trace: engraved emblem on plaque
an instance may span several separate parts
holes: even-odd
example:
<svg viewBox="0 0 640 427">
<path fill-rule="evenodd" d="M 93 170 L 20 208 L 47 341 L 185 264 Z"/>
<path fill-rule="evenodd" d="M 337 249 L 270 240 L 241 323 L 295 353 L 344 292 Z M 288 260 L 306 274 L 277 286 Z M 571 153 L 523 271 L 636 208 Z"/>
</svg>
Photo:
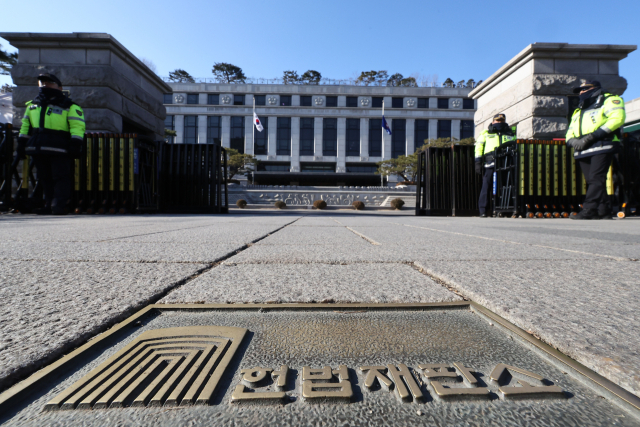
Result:
<svg viewBox="0 0 640 427">
<path fill-rule="evenodd" d="M 369 106 L 370 102 L 370 99 L 368 98 L 364 98 L 360 99 L 360 105 L 364 107 Z"/>
<path fill-rule="evenodd" d="M 277 102 L 277 97 L 273 96 L 269 96 L 267 99 L 268 103 L 272 105 L 275 105 Z"/>
<path fill-rule="evenodd" d="M 205 405 L 209 403 L 224 372 L 227 368 L 247 331 L 242 327 L 194 326 L 152 330 L 144 332 L 124 348 L 47 403 L 44 410 L 121 408 L 126 407 Z"/>
<path fill-rule="evenodd" d="M 284 399 L 286 395 L 284 391 L 286 384 L 287 374 L 289 369 L 286 365 L 282 365 L 279 370 L 274 370 L 270 368 L 263 368 L 257 367 L 250 369 L 242 369 L 242 383 L 236 386 L 231 398 L 231 402 L 252 401 L 275 401 Z M 270 385 L 271 382 L 276 391 L 255 391 L 259 388 L 264 388 Z"/>
<path fill-rule="evenodd" d="M 314 101 L 315 105 L 320 106 L 324 104 L 324 99 L 320 97 L 318 97 L 314 99 Z"/>
<path fill-rule="evenodd" d="M 221 97 L 220 98 L 220 102 L 223 104 L 229 104 L 231 100 L 231 97 L 229 95 L 225 95 Z"/>
<path fill-rule="evenodd" d="M 327 400 L 349 402 L 353 394 L 346 365 L 340 365 L 338 369 L 332 370 L 330 366 L 326 366 L 320 369 L 313 369 L 307 366 L 303 367 L 302 380 L 302 399 L 310 401 L 329 401 Z M 337 382 L 330 382 L 335 380 L 334 375 L 339 381 Z"/>
<path fill-rule="evenodd" d="M 414 107 L 416 102 L 415 99 L 407 99 L 406 103 L 407 107 L 411 107 L 410 108 Z"/>
<path fill-rule="evenodd" d="M 451 101 L 452 108 L 457 108 L 455 109 L 461 108 L 462 104 L 462 101 L 459 99 L 455 99 Z"/>
<path fill-rule="evenodd" d="M 500 363 L 494 369 L 490 375 L 490 380 L 499 385 L 501 378 L 507 373 L 511 374 L 521 386 L 500 386 L 499 391 L 505 399 L 531 398 L 540 397 L 567 397 L 559 386 L 552 385 L 544 385 L 534 386 L 527 381 L 515 377 L 515 374 L 537 380 L 539 382 L 545 382 L 544 377 L 529 371 L 519 368 Z"/>
<path fill-rule="evenodd" d="M 184 102 L 184 96 L 182 95 L 176 95 L 174 98 L 175 103 L 177 103 L 179 104 Z"/>
</svg>

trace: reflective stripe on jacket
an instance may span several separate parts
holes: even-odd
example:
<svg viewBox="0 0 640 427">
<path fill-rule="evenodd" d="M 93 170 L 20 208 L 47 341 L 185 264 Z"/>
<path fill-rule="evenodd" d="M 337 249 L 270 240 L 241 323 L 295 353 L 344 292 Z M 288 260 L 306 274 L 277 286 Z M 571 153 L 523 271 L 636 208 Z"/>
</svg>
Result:
<svg viewBox="0 0 640 427">
<path fill-rule="evenodd" d="M 27 144 L 26 150 L 27 154 L 34 154 L 40 151 L 54 153 L 67 153 L 68 149 L 68 142 L 70 138 L 82 141 L 86 130 L 84 113 L 81 107 L 75 104 L 71 103 L 68 108 L 56 105 L 47 105 L 45 111 L 44 122 L 41 130 L 40 125 L 42 106 L 29 101 L 23 118 L 19 137 L 27 137 L 31 134 L 31 138 Z"/>
<path fill-rule="evenodd" d="M 494 165 L 493 156 L 494 150 L 503 143 L 517 139 L 516 132 L 516 126 L 511 126 L 512 135 L 506 135 L 498 133 L 491 133 L 487 130 L 483 131 L 478 138 L 475 144 L 475 161 L 482 161 L 484 156 L 490 155 L 485 162 L 485 167 L 490 167 Z"/>
</svg>

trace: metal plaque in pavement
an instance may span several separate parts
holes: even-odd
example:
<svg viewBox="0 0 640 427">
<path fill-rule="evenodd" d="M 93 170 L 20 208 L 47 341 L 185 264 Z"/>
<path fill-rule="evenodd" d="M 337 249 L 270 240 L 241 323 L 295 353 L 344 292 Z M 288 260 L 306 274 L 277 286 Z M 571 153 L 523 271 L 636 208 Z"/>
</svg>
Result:
<svg viewBox="0 0 640 427">
<path fill-rule="evenodd" d="M 9 425 L 200 425 L 223 424 L 246 425 L 461 425 L 603 425 L 640 426 L 638 398 L 561 354 L 482 307 L 468 301 L 438 304 L 394 305 L 317 304 L 301 305 L 153 305 L 0 395 L 1 420 Z"/>
</svg>

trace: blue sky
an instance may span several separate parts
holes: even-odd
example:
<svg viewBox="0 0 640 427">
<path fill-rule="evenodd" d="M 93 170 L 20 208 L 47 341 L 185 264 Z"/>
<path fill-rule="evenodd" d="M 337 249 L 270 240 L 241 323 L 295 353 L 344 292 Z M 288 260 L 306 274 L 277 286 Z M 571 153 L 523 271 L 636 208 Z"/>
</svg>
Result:
<svg viewBox="0 0 640 427">
<path fill-rule="evenodd" d="M 531 42 L 555 42 L 613 44 L 640 44 L 640 1 L 506 1 L 478 2 L 457 0 L 439 1 L 284 0 L 276 1 L 233 0 L 129 1 L 83 1 L 31 2 L 25 10 L 24 1 L 4 0 L 1 32 L 108 32 L 137 56 L 151 59 L 162 77 L 175 68 L 183 68 L 195 77 L 210 77 L 213 62 L 229 62 L 240 66 L 248 77 L 280 78 L 283 70 L 297 70 L 300 74 L 309 69 L 320 71 L 324 77 L 339 79 L 357 76 L 361 71 L 382 69 L 407 75 L 437 76 L 442 83 L 448 76 L 454 80 L 485 79 Z M 640 97 L 640 52 L 636 51 L 620 63 L 620 74 L 630 82 L 624 98 L 628 100 Z M 10 79 L 0 75 L 0 84 Z M 9 43 L 0 39 L 5 50 Z"/>
</svg>

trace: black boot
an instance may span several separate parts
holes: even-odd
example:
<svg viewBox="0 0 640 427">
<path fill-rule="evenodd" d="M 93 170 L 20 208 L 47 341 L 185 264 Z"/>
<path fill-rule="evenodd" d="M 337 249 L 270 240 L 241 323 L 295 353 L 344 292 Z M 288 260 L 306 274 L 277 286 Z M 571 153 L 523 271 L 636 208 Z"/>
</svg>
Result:
<svg viewBox="0 0 640 427">
<path fill-rule="evenodd" d="M 572 219 L 581 220 L 585 220 L 600 219 L 600 217 L 595 209 L 583 209 L 582 211 L 577 214 L 570 217 Z"/>
<path fill-rule="evenodd" d="M 598 215 L 600 219 L 605 220 L 613 220 L 611 212 L 607 213 L 600 213 L 599 211 Z"/>
</svg>

